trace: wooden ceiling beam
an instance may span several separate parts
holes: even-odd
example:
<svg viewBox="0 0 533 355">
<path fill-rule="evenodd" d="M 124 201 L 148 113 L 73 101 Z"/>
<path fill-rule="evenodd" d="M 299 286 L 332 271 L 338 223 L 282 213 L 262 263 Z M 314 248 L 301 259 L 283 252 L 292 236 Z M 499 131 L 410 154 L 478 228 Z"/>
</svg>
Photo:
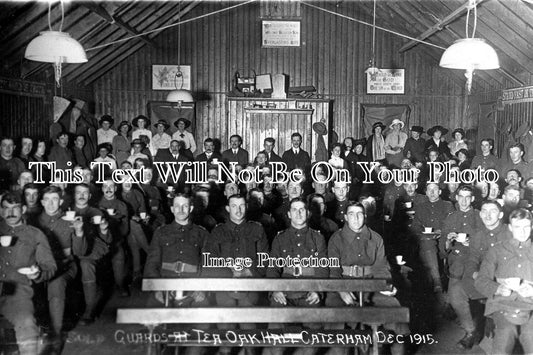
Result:
<svg viewBox="0 0 533 355">
<path fill-rule="evenodd" d="M 8 41 L 22 31 L 28 29 L 28 27 L 32 27 L 34 22 L 46 16 L 48 11 L 48 6 L 46 2 L 36 2 L 31 9 L 21 15 L 10 21 L 6 22 L 8 26 L 1 25 L 1 29 L 2 27 L 1 43 Z M 53 5 L 52 8 L 53 9 L 55 5 Z"/>
<path fill-rule="evenodd" d="M 93 1 L 88 2 L 83 2 L 81 6 L 84 6 L 101 17 L 109 24 L 116 26 L 129 33 L 133 35 L 139 35 L 140 33 L 134 28 L 128 24 L 124 21 L 118 16 L 110 14 L 100 3 Z M 138 38 L 151 46 L 156 47 L 156 43 L 152 41 L 145 36 L 141 36 Z"/>
<path fill-rule="evenodd" d="M 140 49 L 145 45 L 141 43 L 137 43 L 130 48 L 129 48 L 124 52 L 117 52 L 121 55 L 114 56 L 112 61 L 111 61 L 105 65 L 99 67 L 89 75 L 84 74 L 80 77 L 76 78 L 77 81 L 83 81 L 83 85 L 90 85 L 96 80 L 128 57 Z M 203 1 L 199 0 L 195 0 L 183 8 L 180 13 L 176 13 L 169 19 L 165 19 L 165 22 L 158 24 L 157 28 L 158 27 L 174 23 L 179 19 L 184 19 L 182 18 L 191 11 Z M 157 36 L 162 32 L 154 32 L 148 35 L 152 38 Z"/>
<path fill-rule="evenodd" d="M 416 38 L 419 40 L 424 40 L 430 37 L 434 34 L 441 31 L 445 26 L 454 21 L 465 13 L 468 9 L 469 1 L 465 1 L 465 3 L 428 29 L 418 36 Z M 400 52 L 403 52 L 419 44 L 420 42 L 412 40 L 406 44 L 399 49 Z M 476 4 L 480 3 L 485 0 L 476 0 Z"/>
<path fill-rule="evenodd" d="M 132 8 L 130 12 L 122 14 L 122 18 L 129 22 L 141 31 L 145 29 L 149 22 L 146 22 L 148 18 L 156 18 L 164 15 L 170 5 L 163 3 L 156 3 L 161 6 L 151 6 L 147 7 L 141 2 L 137 6 Z M 77 72 L 76 76 L 95 65 L 100 65 L 102 61 L 107 60 L 118 53 L 114 52 L 119 48 L 117 44 L 106 47 L 87 51 L 88 61 L 84 66 L 70 67 L 64 69 L 63 74 L 66 78 L 70 78 L 72 72 Z M 130 36 L 116 26 L 105 26 L 102 30 L 89 38 L 85 43 L 85 48 L 88 49 L 104 44 L 119 40 Z M 130 45 L 137 40 L 136 38 L 129 41 Z"/>
</svg>

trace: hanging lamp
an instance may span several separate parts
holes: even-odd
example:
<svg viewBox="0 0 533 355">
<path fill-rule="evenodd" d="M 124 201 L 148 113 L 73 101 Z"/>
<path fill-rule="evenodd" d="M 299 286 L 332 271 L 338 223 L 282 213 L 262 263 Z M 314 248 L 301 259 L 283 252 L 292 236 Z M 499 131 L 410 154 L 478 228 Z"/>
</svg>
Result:
<svg viewBox="0 0 533 355">
<path fill-rule="evenodd" d="M 194 102 L 193 96 L 189 90 L 183 89 L 184 80 L 180 65 L 180 55 L 181 33 L 181 23 L 178 27 L 178 67 L 176 72 L 174 76 L 174 84 L 176 89 L 168 93 L 166 100 L 168 102 L 177 103 L 179 109 L 183 103 L 187 103 Z M 180 22 L 181 6 L 178 15 L 178 23 Z M 178 80 L 182 81 L 181 82 L 178 88 Z"/>
<path fill-rule="evenodd" d="M 486 70 L 497 69 L 500 67 L 497 53 L 484 39 L 478 38 L 474 38 L 477 24 L 477 13 L 476 0 L 469 0 L 466 22 L 466 38 L 457 40 L 449 47 L 445 51 L 442 56 L 439 65 L 445 68 L 465 70 L 465 75 L 467 79 L 467 92 L 470 93 L 472 82 L 472 78 L 474 70 Z M 468 35 L 468 27 L 470 12 L 473 8 L 474 12 L 474 24 L 471 38 Z"/>
<path fill-rule="evenodd" d="M 61 21 L 59 31 L 53 31 L 51 24 L 51 2 L 49 2 L 48 17 L 49 31 L 43 31 L 35 38 L 30 42 L 26 48 L 24 57 L 29 60 L 48 63 L 53 63 L 55 71 L 55 80 L 59 88 L 60 84 L 62 63 L 84 63 L 88 61 L 85 51 L 82 45 L 70 36 L 70 34 L 62 31 L 64 19 L 64 11 L 63 0 L 60 1 L 61 9 Z"/>
<path fill-rule="evenodd" d="M 376 67 L 375 62 L 375 37 L 376 25 L 375 27 L 376 19 L 376 0 L 374 0 L 373 9 L 373 19 L 372 40 L 372 54 L 369 67 L 365 70 L 365 73 L 371 76 L 372 80 L 376 80 L 375 79 L 377 75 L 380 71 L 380 69 Z"/>
</svg>

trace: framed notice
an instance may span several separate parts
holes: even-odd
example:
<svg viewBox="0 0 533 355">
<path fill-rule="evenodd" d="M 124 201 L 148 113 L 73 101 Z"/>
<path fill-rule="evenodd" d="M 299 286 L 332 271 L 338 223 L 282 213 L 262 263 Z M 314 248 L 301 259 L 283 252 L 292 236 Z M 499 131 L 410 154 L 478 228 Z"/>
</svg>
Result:
<svg viewBox="0 0 533 355">
<path fill-rule="evenodd" d="M 405 94 L 405 69 L 379 69 L 379 72 L 375 74 L 371 74 L 367 73 L 367 94 Z"/>
<path fill-rule="evenodd" d="M 191 65 L 175 65 L 152 65 L 152 90 L 173 90 L 178 89 L 191 90 Z"/>
<path fill-rule="evenodd" d="M 262 20 L 262 47 L 299 47 L 301 34 L 300 27 L 300 21 L 278 21 Z"/>
</svg>

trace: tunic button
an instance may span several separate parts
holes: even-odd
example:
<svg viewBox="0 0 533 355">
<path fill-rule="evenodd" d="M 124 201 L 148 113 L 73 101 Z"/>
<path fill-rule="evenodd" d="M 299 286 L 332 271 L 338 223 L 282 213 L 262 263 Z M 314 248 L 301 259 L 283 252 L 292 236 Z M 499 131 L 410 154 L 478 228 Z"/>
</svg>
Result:
<svg viewBox="0 0 533 355">
<path fill-rule="evenodd" d="M 301 243 L 298 243 L 297 246 L 301 246 Z"/>
<path fill-rule="evenodd" d="M 521 264 L 518 264 L 518 268 L 521 268 Z"/>
<path fill-rule="evenodd" d="M 492 248 L 494 245 L 494 243 L 489 244 L 491 245 Z"/>
<path fill-rule="evenodd" d="M 8 254 L 11 254 L 11 250 L 8 250 Z"/>
<path fill-rule="evenodd" d="M 182 250 L 181 252 L 180 250 L 180 254 L 183 254 Z"/>
<path fill-rule="evenodd" d="M 361 257 L 361 254 L 358 254 L 359 257 Z"/>
<path fill-rule="evenodd" d="M 184 239 L 181 239 L 181 242 L 184 242 Z"/>
<path fill-rule="evenodd" d="M 9 262 L 6 262 L 6 265 L 9 265 Z"/>
</svg>

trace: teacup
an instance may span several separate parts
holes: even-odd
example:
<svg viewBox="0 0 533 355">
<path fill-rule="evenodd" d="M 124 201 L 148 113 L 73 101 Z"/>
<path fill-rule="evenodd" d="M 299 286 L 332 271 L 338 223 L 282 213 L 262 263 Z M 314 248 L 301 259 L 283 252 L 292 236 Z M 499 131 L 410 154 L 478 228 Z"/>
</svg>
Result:
<svg viewBox="0 0 533 355">
<path fill-rule="evenodd" d="M 432 233 L 433 229 L 432 227 L 424 227 L 424 232 L 427 233 Z"/>
<path fill-rule="evenodd" d="M 405 202 L 404 205 L 406 208 L 412 208 L 412 202 Z"/>
<path fill-rule="evenodd" d="M 403 262 L 403 256 L 401 255 L 397 255 L 396 257 L 395 255 L 396 263 L 398 264 L 402 264 Z"/>
<path fill-rule="evenodd" d="M 217 164 L 218 162 L 218 158 L 213 158 L 212 161 L 212 163 Z"/>
<path fill-rule="evenodd" d="M 74 220 L 76 215 L 76 212 L 74 211 L 66 211 L 65 215 L 68 220 Z"/>
<path fill-rule="evenodd" d="M 107 212 L 109 215 L 113 215 L 115 214 L 115 210 L 111 208 L 109 208 L 108 210 L 107 208 Z"/>
<path fill-rule="evenodd" d="M 390 215 L 385 215 L 384 218 L 385 221 L 391 221 L 391 219 Z"/>
<path fill-rule="evenodd" d="M 139 215 L 141 219 L 145 219 L 147 216 L 146 212 L 140 212 Z"/>
<path fill-rule="evenodd" d="M 3 247 L 9 247 L 11 245 L 12 241 L 12 236 L 8 235 L 2 235 L 4 236 L 0 236 L 0 245 Z"/>
<path fill-rule="evenodd" d="M 93 216 L 93 220 L 92 218 L 94 224 L 100 224 L 102 221 L 102 216 L 98 215 Z"/>
<path fill-rule="evenodd" d="M 460 243 L 462 243 L 466 242 L 467 238 L 467 233 L 457 233 L 457 237 L 456 240 Z"/>
<path fill-rule="evenodd" d="M 174 190 L 174 186 L 168 186 L 167 189 L 168 192 L 173 192 Z"/>
</svg>

